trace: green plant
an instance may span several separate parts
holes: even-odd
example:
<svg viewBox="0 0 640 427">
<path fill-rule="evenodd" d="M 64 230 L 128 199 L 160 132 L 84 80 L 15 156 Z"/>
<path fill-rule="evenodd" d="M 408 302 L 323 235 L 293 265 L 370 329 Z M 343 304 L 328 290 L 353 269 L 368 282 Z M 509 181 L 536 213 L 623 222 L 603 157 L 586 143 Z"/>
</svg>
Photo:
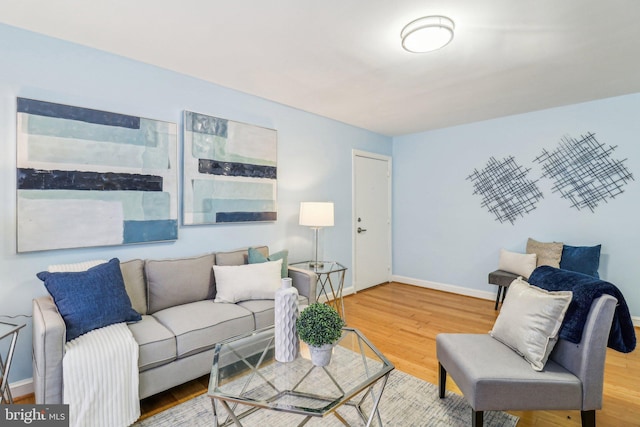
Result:
<svg viewBox="0 0 640 427">
<path fill-rule="evenodd" d="M 301 340 L 312 346 L 317 347 L 327 344 L 332 344 L 340 338 L 342 328 L 345 324 L 335 309 L 323 303 L 314 303 L 305 308 L 300 314 L 296 322 L 296 327 Z"/>
</svg>

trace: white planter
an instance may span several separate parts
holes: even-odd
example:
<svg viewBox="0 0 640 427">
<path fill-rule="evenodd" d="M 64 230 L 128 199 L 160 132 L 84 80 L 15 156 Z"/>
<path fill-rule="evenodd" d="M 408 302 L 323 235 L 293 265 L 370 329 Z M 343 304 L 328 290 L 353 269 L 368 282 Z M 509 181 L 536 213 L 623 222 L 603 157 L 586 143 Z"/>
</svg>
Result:
<svg viewBox="0 0 640 427">
<path fill-rule="evenodd" d="M 331 358 L 334 344 L 324 344 L 323 346 L 317 347 L 309 345 L 310 354 L 312 363 L 316 366 L 323 367 L 329 365 Z"/>
</svg>

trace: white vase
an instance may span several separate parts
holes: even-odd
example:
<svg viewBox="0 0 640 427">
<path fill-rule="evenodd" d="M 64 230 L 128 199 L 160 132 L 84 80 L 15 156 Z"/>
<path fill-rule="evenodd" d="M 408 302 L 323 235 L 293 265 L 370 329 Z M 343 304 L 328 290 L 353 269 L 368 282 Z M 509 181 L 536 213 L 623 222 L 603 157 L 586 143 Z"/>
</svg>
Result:
<svg viewBox="0 0 640 427">
<path fill-rule="evenodd" d="M 329 365 L 331 358 L 334 344 L 325 344 L 319 347 L 308 345 L 310 352 L 311 360 L 314 366 L 323 367 Z"/>
<path fill-rule="evenodd" d="M 274 331 L 275 339 L 275 357 L 278 362 L 291 362 L 297 357 L 299 350 L 299 341 L 296 326 L 296 321 L 298 317 L 298 292 L 296 288 L 292 287 L 292 278 L 282 278 L 281 287 L 276 291 L 274 304 L 275 306 Z"/>
</svg>

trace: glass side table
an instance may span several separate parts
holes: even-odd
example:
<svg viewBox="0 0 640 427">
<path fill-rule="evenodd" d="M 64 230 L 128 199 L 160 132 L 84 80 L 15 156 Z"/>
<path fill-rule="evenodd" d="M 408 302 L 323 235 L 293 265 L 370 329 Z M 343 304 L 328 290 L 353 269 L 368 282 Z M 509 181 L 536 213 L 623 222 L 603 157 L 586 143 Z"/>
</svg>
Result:
<svg viewBox="0 0 640 427">
<path fill-rule="evenodd" d="M 13 400 L 8 382 L 8 378 L 12 360 L 18 335 L 19 330 L 25 326 L 25 324 L 14 324 L 0 321 L 0 341 L 10 337 L 11 337 L 11 341 L 7 355 L 3 360 L 2 355 L 0 355 L 0 375 L 1 379 L 0 388 L 0 403 L 4 403 L 13 404 Z"/>
<path fill-rule="evenodd" d="M 344 308 L 343 291 L 345 275 L 347 268 L 338 262 L 332 261 L 322 261 L 322 267 L 315 267 L 311 265 L 314 261 L 290 263 L 291 266 L 313 272 L 318 275 L 318 283 L 320 291 L 318 296 L 324 296 L 327 304 L 333 307 L 339 314 L 346 324 L 346 316 Z"/>
</svg>

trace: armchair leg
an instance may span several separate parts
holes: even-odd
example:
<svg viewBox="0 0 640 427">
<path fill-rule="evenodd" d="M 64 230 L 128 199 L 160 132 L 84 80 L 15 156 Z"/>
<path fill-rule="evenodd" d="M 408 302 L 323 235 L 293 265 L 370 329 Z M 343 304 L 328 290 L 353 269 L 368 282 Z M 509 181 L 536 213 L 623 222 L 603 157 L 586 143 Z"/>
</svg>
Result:
<svg viewBox="0 0 640 427">
<path fill-rule="evenodd" d="M 439 395 L 440 399 L 445 397 L 446 387 L 446 382 L 447 374 L 445 368 L 439 363 L 438 362 L 439 368 Z"/>
<path fill-rule="evenodd" d="M 588 411 L 581 411 L 581 415 L 582 427 L 596 427 L 596 411 L 594 410 L 590 410 Z"/>
<path fill-rule="evenodd" d="M 472 427 L 483 427 L 483 411 L 478 411 L 472 410 Z"/>
</svg>

